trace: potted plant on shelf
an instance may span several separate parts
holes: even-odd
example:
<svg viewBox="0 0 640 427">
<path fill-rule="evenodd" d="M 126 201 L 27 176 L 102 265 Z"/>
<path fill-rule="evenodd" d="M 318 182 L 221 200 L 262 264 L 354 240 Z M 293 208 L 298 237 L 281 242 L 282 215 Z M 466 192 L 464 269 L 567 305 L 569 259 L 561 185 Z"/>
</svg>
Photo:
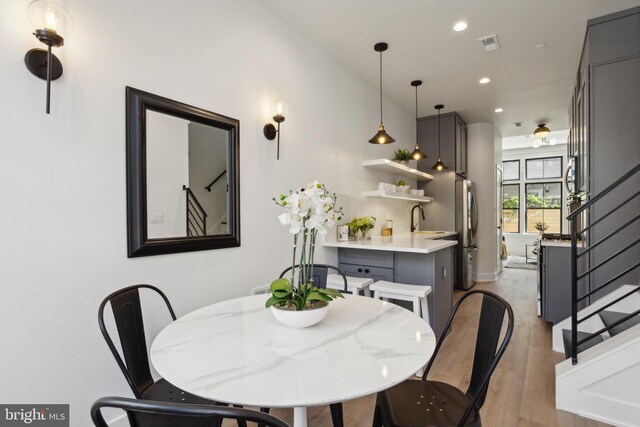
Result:
<svg viewBox="0 0 640 427">
<path fill-rule="evenodd" d="M 280 278 L 272 282 L 270 286 L 272 296 L 267 301 L 265 305 L 270 308 L 276 319 L 285 325 L 299 328 L 313 325 L 322 320 L 328 311 L 329 302 L 343 295 L 338 290 L 317 288 L 313 283 L 313 268 L 316 240 L 318 233 L 326 235 L 327 229 L 342 219 L 342 210 L 335 207 L 336 195 L 329 193 L 325 186 L 316 180 L 301 189 L 288 195 L 281 195 L 273 200 L 286 211 L 278 217 L 282 225 L 289 226 L 289 233 L 293 235 L 293 244 L 291 278 Z"/>
<path fill-rule="evenodd" d="M 408 166 L 411 159 L 410 151 L 406 149 L 396 149 L 394 152 L 394 157 L 392 160 L 402 164 L 406 166 Z"/>
<path fill-rule="evenodd" d="M 370 240 L 371 236 L 369 231 L 374 228 L 376 219 L 375 217 L 368 217 L 364 216 L 362 217 L 354 217 L 348 224 L 350 235 L 354 236 L 358 239 L 363 240 Z"/>
</svg>

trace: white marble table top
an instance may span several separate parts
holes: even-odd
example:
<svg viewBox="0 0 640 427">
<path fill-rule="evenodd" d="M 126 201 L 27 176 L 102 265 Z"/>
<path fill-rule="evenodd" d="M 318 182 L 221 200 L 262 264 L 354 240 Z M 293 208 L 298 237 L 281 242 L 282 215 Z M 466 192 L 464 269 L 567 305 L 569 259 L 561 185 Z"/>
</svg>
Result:
<svg viewBox="0 0 640 427">
<path fill-rule="evenodd" d="M 348 400 L 380 391 L 407 379 L 427 363 L 435 348 L 435 334 L 425 321 L 411 312 L 394 304 L 359 296 L 345 295 L 345 299 L 332 302 L 327 316 L 320 324 L 304 329 L 295 329 L 279 324 L 264 305 L 267 295 L 255 295 L 214 304 L 195 311 L 168 325 L 154 340 L 150 354 L 153 366 L 167 381 L 195 395 L 223 402 L 264 407 L 307 407 Z"/>
</svg>

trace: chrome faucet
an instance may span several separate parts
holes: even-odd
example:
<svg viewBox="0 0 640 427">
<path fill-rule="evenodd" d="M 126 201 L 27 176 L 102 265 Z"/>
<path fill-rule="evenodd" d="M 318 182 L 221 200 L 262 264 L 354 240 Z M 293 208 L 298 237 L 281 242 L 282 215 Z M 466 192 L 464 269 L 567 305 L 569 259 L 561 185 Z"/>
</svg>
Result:
<svg viewBox="0 0 640 427">
<path fill-rule="evenodd" d="M 414 212 L 416 208 L 418 208 L 421 214 L 422 220 L 425 220 L 425 216 L 424 211 L 421 205 L 418 204 L 413 207 L 411 211 L 411 223 L 410 230 L 411 232 L 415 232 L 418 226 L 416 223 L 414 226 Z"/>
</svg>

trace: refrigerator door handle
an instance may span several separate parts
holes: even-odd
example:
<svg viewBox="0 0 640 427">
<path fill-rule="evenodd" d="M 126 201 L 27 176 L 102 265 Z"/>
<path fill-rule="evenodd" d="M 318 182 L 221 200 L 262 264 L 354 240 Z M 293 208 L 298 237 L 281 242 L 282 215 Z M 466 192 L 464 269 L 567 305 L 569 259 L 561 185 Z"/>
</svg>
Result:
<svg viewBox="0 0 640 427">
<path fill-rule="evenodd" d="M 471 224 L 471 231 L 472 237 L 475 237 L 477 229 L 478 221 L 478 216 L 476 199 L 474 193 L 471 193 L 471 199 L 472 203 L 471 210 L 472 219 Z"/>
</svg>

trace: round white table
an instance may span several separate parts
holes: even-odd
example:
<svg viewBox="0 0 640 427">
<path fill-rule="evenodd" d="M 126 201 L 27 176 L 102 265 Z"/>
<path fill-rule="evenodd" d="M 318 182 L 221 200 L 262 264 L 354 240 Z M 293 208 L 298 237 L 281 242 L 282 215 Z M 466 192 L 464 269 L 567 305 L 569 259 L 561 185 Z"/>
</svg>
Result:
<svg viewBox="0 0 640 427">
<path fill-rule="evenodd" d="M 411 312 L 394 304 L 359 296 L 348 295 L 331 303 L 329 314 L 320 324 L 304 329 L 293 329 L 280 324 L 264 306 L 267 295 L 256 295 L 226 301 L 208 306 L 190 313 L 168 325 L 154 340 L 150 354 L 153 366 L 166 380 L 188 392 L 209 399 L 234 404 L 263 407 L 294 407 L 294 427 L 307 427 L 306 407 L 345 401 L 384 390 L 410 377 L 427 363 L 435 348 L 435 334 L 425 321 Z"/>
</svg>

